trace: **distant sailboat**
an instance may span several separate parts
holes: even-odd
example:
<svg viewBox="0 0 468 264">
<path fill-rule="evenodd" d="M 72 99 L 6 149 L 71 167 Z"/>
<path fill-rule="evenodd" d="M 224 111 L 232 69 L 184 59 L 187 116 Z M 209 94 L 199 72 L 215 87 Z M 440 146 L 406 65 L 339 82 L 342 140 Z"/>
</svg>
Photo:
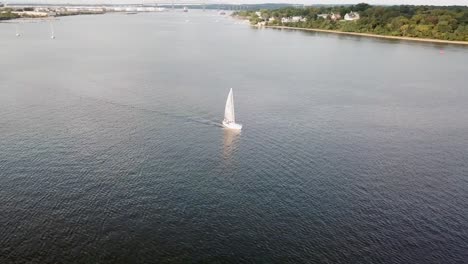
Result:
<svg viewBox="0 0 468 264">
<path fill-rule="evenodd" d="M 231 88 L 226 102 L 224 119 L 222 123 L 225 128 L 232 129 L 241 130 L 243 125 L 239 124 L 235 123 L 235 122 L 234 101 L 232 88 Z"/>
<path fill-rule="evenodd" d="M 52 22 L 49 21 L 51 33 L 51 37 L 49 38 L 54 39 L 55 39 L 54 28 Z"/>
<path fill-rule="evenodd" d="M 16 26 L 16 37 L 20 37 L 21 35 L 19 31 L 19 27 L 17 23 Z"/>
<path fill-rule="evenodd" d="M 188 8 L 187 7 L 183 7 L 183 12 L 188 12 Z"/>
</svg>

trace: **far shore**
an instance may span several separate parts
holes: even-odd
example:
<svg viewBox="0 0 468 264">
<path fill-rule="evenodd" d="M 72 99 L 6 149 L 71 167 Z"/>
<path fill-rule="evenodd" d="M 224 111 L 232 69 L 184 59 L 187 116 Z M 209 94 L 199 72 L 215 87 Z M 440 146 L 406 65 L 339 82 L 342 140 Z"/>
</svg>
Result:
<svg viewBox="0 0 468 264">
<path fill-rule="evenodd" d="M 332 30 L 328 30 L 308 28 L 291 27 L 285 26 L 266 26 L 266 28 L 284 29 L 293 30 L 307 31 L 320 32 L 338 34 L 368 37 L 386 39 L 401 40 L 408 41 L 425 42 L 432 43 L 447 44 L 464 45 L 468 46 L 468 41 L 452 41 L 446 40 L 430 39 L 418 38 L 408 37 L 394 36 L 390 36 L 371 34 L 365 33 L 347 32 Z"/>
</svg>

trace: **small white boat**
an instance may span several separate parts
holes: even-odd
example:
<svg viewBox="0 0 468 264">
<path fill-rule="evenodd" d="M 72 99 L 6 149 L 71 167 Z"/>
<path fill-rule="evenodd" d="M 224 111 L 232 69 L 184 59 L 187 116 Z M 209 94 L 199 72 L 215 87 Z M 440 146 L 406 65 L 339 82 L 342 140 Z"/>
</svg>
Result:
<svg viewBox="0 0 468 264">
<path fill-rule="evenodd" d="M 232 88 L 231 88 L 226 102 L 224 119 L 222 123 L 222 125 L 226 128 L 230 129 L 241 130 L 242 128 L 242 124 L 239 124 L 235 122 L 234 102 Z"/>
<path fill-rule="evenodd" d="M 49 21 L 50 24 L 51 36 L 50 38 L 53 39 L 55 39 L 54 28 L 52 22 Z"/>
<path fill-rule="evenodd" d="M 16 24 L 16 37 L 20 37 L 22 35 L 20 33 L 18 24 Z"/>
<path fill-rule="evenodd" d="M 183 12 L 188 12 L 188 8 L 187 7 L 183 7 Z"/>
</svg>

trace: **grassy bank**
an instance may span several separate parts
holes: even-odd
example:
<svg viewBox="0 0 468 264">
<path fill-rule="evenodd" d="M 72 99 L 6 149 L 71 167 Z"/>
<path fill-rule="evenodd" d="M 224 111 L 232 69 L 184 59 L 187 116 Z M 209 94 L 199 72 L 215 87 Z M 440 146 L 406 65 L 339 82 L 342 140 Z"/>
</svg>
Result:
<svg viewBox="0 0 468 264">
<path fill-rule="evenodd" d="M 328 33 L 337 34 L 348 35 L 368 37 L 385 39 L 402 40 L 408 41 L 427 42 L 432 43 L 449 44 L 464 45 L 468 46 L 468 41 L 457 41 L 441 40 L 435 39 L 417 38 L 409 37 L 391 36 L 372 34 L 365 33 L 347 32 L 332 30 L 317 29 L 309 28 L 288 27 L 286 26 L 265 26 L 268 28 L 295 30 L 308 31 Z"/>
</svg>

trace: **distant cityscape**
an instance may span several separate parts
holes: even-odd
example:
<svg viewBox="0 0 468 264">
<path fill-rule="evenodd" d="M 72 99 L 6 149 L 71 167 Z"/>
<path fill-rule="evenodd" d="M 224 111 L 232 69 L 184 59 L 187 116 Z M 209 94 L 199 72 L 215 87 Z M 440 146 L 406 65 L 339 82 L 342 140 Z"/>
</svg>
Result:
<svg viewBox="0 0 468 264">
<path fill-rule="evenodd" d="M 14 4 L 0 3 L 0 17 L 6 17 L 7 12 L 9 14 L 8 18 L 34 18 L 47 17 L 62 16 L 86 14 L 103 14 L 109 12 L 162 12 L 186 8 L 185 9 L 234 10 L 244 10 L 271 9 L 285 7 L 293 7 L 299 5 L 289 4 L 243 4 L 239 5 L 233 4 L 194 4 L 174 3 L 164 4 L 158 3 L 128 4 L 117 4 L 113 5 L 107 4 L 31 4 Z"/>
</svg>

